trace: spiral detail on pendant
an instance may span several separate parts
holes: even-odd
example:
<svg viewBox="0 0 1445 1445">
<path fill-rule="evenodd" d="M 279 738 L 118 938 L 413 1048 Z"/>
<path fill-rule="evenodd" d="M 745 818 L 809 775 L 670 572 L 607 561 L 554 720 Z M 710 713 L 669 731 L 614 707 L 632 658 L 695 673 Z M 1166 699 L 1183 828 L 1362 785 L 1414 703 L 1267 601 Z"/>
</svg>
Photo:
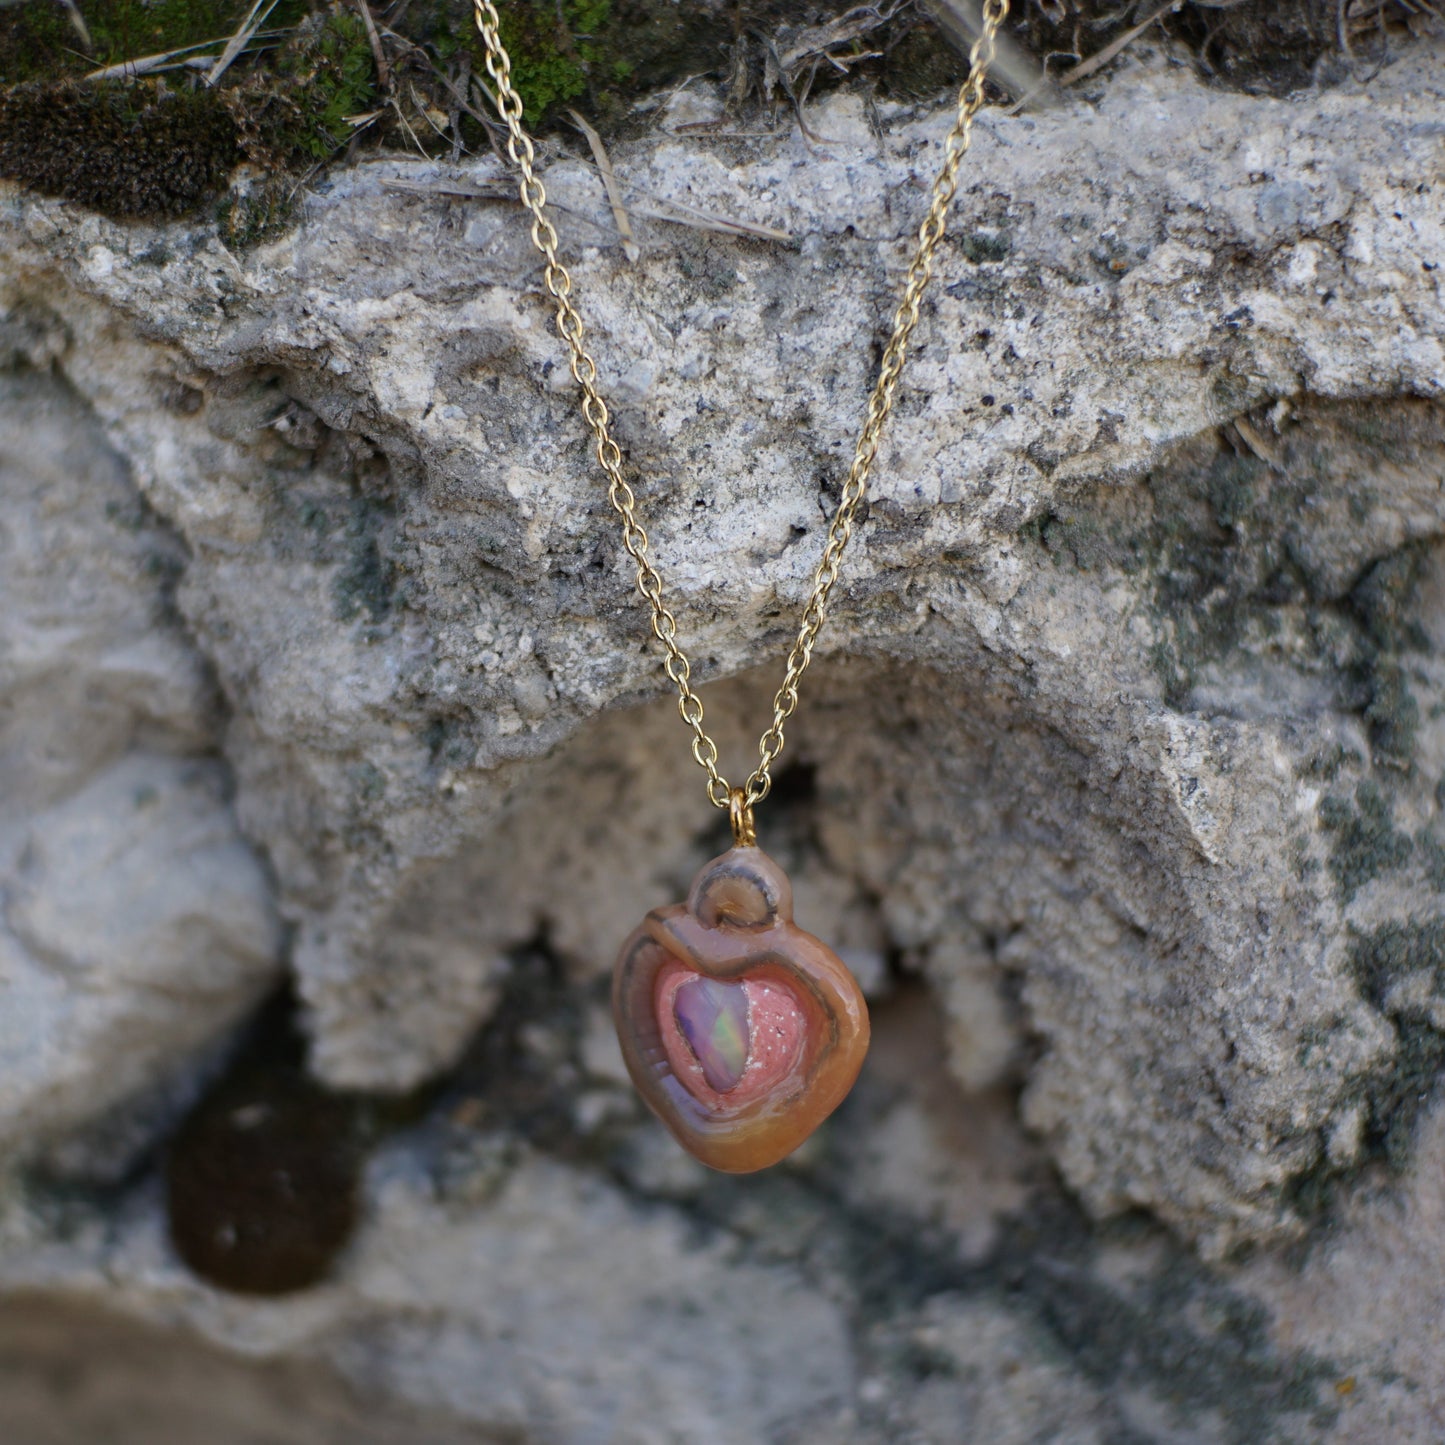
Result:
<svg viewBox="0 0 1445 1445">
<path fill-rule="evenodd" d="M 614 975 L 613 1011 L 624 1058 L 635 1086 L 679 1142 L 704 1164 L 728 1172 L 749 1172 L 768 1167 L 796 1149 L 846 1097 L 861 1067 L 869 1042 L 869 1015 L 858 984 L 832 950 L 793 923 L 791 889 L 783 870 L 756 846 L 737 846 L 705 865 L 694 880 L 687 903 L 652 911 L 622 947 Z"/>
</svg>

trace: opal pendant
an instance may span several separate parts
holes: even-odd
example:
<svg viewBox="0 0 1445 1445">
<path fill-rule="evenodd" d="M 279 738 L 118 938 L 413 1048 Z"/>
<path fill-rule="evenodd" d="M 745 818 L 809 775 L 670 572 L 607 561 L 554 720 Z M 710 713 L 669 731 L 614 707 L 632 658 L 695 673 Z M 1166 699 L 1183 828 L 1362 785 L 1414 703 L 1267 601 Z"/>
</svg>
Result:
<svg viewBox="0 0 1445 1445">
<path fill-rule="evenodd" d="M 830 1115 L 852 1088 L 869 1044 L 869 1021 L 865 1001 L 851 973 L 829 948 L 793 923 L 791 889 L 783 870 L 756 846 L 737 846 L 705 865 L 694 880 L 686 903 L 652 911 L 621 949 L 614 975 L 613 1008 L 624 1060 L 639 1092 L 682 1146 L 707 1166 L 744 1174 L 770 1166 L 792 1152 Z"/>
</svg>

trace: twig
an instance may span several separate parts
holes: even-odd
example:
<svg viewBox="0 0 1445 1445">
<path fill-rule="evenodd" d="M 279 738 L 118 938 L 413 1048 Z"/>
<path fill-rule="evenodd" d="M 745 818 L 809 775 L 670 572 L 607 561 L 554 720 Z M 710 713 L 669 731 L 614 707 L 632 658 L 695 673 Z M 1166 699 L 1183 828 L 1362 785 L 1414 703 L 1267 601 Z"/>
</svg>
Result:
<svg viewBox="0 0 1445 1445">
<path fill-rule="evenodd" d="M 1117 37 L 1107 45 L 1058 78 L 1057 85 L 1063 87 L 1073 84 L 1095 73 L 1114 58 L 1124 49 L 1166 14 L 1179 9 L 1183 0 L 1167 0 L 1142 22 Z"/>
<path fill-rule="evenodd" d="M 427 104 L 417 90 L 415 84 L 408 80 L 408 88 L 413 105 L 417 114 L 421 116 L 439 138 L 444 140 L 448 139 L 447 130 L 435 120 Z"/>
<path fill-rule="evenodd" d="M 784 133 L 778 130 L 767 130 L 749 131 L 733 130 L 727 131 L 717 128 L 727 123 L 721 116 L 718 120 L 690 122 L 679 125 L 666 134 L 675 135 L 698 135 L 704 139 L 777 139 Z"/>
<path fill-rule="evenodd" d="M 265 0 L 255 0 L 241 27 L 230 38 L 215 64 L 206 76 L 204 82 L 207 87 L 213 87 L 225 71 L 249 44 L 261 26 L 275 8 L 279 0 L 271 0 L 262 13 L 261 7 Z"/>
<path fill-rule="evenodd" d="M 722 233 L 792 244 L 793 238 L 788 232 L 754 223 L 716 215 L 668 197 L 664 197 L 632 183 L 630 191 L 661 205 L 684 213 L 684 217 L 662 214 L 649 208 L 641 208 L 633 201 L 632 210 L 636 214 Z"/>
<path fill-rule="evenodd" d="M 1247 448 L 1260 460 L 1277 473 L 1285 470 L 1283 458 L 1278 448 L 1270 444 L 1264 436 L 1244 417 L 1240 416 L 1233 419 L 1233 428 Z"/>
<path fill-rule="evenodd" d="M 802 134 L 809 143 L 825 143 L 823 138 L 816 135 L 807 124 L 802 106 L 790 77 L 771 38 L 760 34 L 756 37 L 761 40 L 767 53 L 766 59 L 772 62 L 771 70 L 793 108 Z"/>
<path fill-rule="evenodd" d="M 830 52 L 835 46 L 847 44 L 889 23 L 909 1 L 898 0 L 891 8 L 869 5 L 855 7 L 826 24 L 807 28 L 797 35 L 787 52 L 780 56 L 780 64 L 791 71 L 797 71 L 803 63 L 816 57 L 832 59 Z M 861 58 L 849 55 L 849 59 Z"/>
<path fill-rule="evenodd" d="M 1346 11 L 1348 0 L 1337 0 L 1336 17 L 1337 43 L 1352 70 L 1354 58 L 1349 41 L 1348 30 L 1346 22 Z"/>
<path fill-rule="evenodd" d="M 498 160 L 505 164 L 506 158 L 498 143 L 499 126 L 496 120 L 474 106 L 469 100 L 465 91 L 459 88 L 453 80 L 437 67 L 428 51 L 386 26 L 380 31 L 387 41 L 398 46 L 425 64 L 435 78 L 447 89 L 461 109 L 481 125 Z M 485 99 L 495 108 L 495 100 L 482 81 L 471 72 L 468 62 L 462 78 L 469 86 L 474 85 L 480 89 Z"/>
<path fill-rule="evenodd" d="M 400 126 L 415 147 L 420 157 L 427 158 L 427 153 L 419 138 L 408 121 L 395 95 L 389 97 L 382 109 L 383 113 L 388 108 L 395 111 Z M 374 117 L 368 117 L 368 121 Z"/>
<path fill-rule="evenodd" d="M 383 188 L 421 195 L 430 195 L 461 199 L 485 199 L 520 204 L 517 189 L 510 181 L 487 182 L 470 184 L 462 182 L 429 183 L 387 176 L 379 182 Z M 547 201 L 548 209 L 567 215 L 607 235 L 607 227 L 584 212 L 557 201 L 554 196 L 549 195 Z"/>
<path fill-rule="evenodd" d="M 568 113 L 587 139 L 602 179 L 622 243 L 623 251 L 629 262 L 636 263 L 641 253 L 635 240 L 627 210 L 608 153 L 598 132 L 573 108 Z"/>
<path fill-rule="evenodd" d="M 198 70 L 213 66 L 217 58 L 212 48 L 223 43 L 223 36 L 153 55 L 135 58 L 97 69 L 79 77 L 84 82 L 102 82 L 121 79 L 131 79 L 169 69 L 186 68 Z M 288 34 L 285 30 L 255 32 L 250 38 L 250 44 L 275 41 Z M 0 0 L 1 6 L 10 0 Z M 213 53 L 197 54 L 203 50 Z"/>
<path fill-rule="evenodd" d="M 1336 39 L 1351 74 L 1358 84 L 1369 84 L 1380 72 L 1391 57 L 1386 19 L 1387 5 L 1381 0 L 1377 0 L 1373 11 L 1359 8 L 1355 0 L 1336 0 Z M 1351 43 L 1351 35 L 1367 35 L 1372 19 L 1379 33 L 1381 49 L 1380 58 L 1368 75 L 1360 76 L 1357 72 L 1357 58 Z M 1421 13 L 1407 0 L 1396 0 L 1399 4 L 1416 14 Z M 1439 13 L 1428 7 L 1426 12 L 1437 18 Z"/>
<path fill-rule="evenodd" d="M 363 20 L 376 64 L 378 86 L 383 92 L 389 89 L 390 79 L 390 72 L 388 63 L 368 0 L 355 0 Z"/>
<path fill-rule="evenodd" d="M 699 73 L 693 73 L 684 78 L 655 108 L 653 113 L 658 119 L 659 123 L 668 112 L 673 103 L 694 80 L 699 78 Z"/>
<path fill-rule="evenodd" d="M 648 197 L 659 205 L 685 214 L 671 214 L 666 210 L 630 203 L 630 212 L 635 215 L 724 234 L 788 243 L 793 240 L 790 233 L 765 226 L 715 215 L 674 200 L 657 196 L 633 185 L 633 194 Z M 509 181 L 432 183 L 389 177 L 379 182 L 383 187 L 410 193 L 443 196 L 464 199 L 483 199 L 518 203 L 517 188 Z M 592 217 L 549 196 L 548 206 L 599 229 L 605 229 Z"/>
<path fill-rule="evenodd" d="M 509 158 L 502 148 L 501 139 L 505 136 L 505 132 L 497 118 L 500 114 L 498 99 L 482 79 L 473 72 L 470 83 L 481 95 L 485 104 L 491 107 L 491 115 L 478 111 L 467 104 L 467 111 L 483 125 L 493 153 L 500 163 L 506 167 L 509 163 Z"/>
<path fill-rule="evenodd" d="M 462 107 L 458 90 L 464 91 L 469 84 L 471 64 L 470 52 L 464 49 L 460 56 L 460 76 L 462 84 L 460 88 L 449 83 L 447 87 L 452 98 L 448 111 L 448 123 L 452 133 L 452 162 L 457 164 L 466 148 L 461 127 Z"/>
<path fill-rule="evenodd" d="M 674 215 L 652 207 L 632 205 L 636 215 L 721 234 L 790 243 L 794 240 L 790 233 L 748 222 L 717 216 L 669 199 L 662 199 L 660 203 L 685 214 Z"/>
</svg>

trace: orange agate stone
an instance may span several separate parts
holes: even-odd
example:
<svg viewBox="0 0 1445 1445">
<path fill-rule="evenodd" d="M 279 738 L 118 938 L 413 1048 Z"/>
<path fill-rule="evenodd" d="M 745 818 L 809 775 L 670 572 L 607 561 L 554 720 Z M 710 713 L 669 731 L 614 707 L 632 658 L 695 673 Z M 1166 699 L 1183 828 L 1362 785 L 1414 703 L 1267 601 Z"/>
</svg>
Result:
<svg viewBox="0 0 1445 1445">
<path fill-rule="evenodd" d="M 703 867 L 692 884 L 687 904 L 653 910 L 623 946 L 614 973 L 613 1008 L 624 1060 L 639 1092 L 682 1146 L 707 1166 L 743 1174 L 771 1166 L 798 1147 L 845 1098 L 859 1073 L 870 1039 L 866 1004 L 853 976 L 831 950 L 792 922 L 792 891 L 783 870 L 756 846 L 737 846 Z"/>
</svg>

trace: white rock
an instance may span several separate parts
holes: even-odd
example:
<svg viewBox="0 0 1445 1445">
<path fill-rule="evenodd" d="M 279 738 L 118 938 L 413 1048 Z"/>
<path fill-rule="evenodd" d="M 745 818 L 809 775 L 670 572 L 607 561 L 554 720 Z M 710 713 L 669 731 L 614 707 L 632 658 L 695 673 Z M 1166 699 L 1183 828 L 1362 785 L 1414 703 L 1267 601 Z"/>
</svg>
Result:
<svg viewBox="0 0 1445 1445">
<path fill-rule="evenodd" d="M 0 1164 L 27 1157 L 96 1119 L 141 1099 L 184 1093 L 188 1076 L 275 980 L 280 937 L 268 879 L 238 831 L 226 797 L 225 768 L 211 756 L 219 726 L 204 663 L 167 608 L 165 588 L 183 559 L 176 542 L 146 509 L 85 408 L 56 380 L 24 372 L 0 376 Z M 145 1132 L 120 1131 L 128 1147 L 145 1144 Z"/>
</svg>

